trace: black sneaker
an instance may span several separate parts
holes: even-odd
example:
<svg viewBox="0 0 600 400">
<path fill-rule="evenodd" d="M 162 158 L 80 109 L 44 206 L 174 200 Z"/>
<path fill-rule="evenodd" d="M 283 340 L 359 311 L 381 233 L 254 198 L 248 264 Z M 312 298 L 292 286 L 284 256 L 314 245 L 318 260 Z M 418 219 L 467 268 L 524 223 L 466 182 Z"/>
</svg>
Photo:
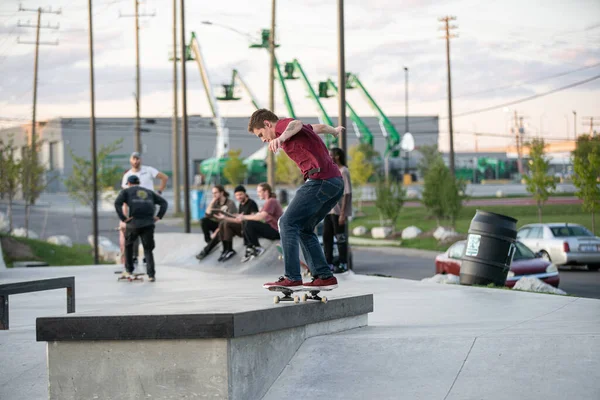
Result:
<svg viewBox="0 0 600 400">
<path fill-rule="evenodd" d="M 247 247 L 245 253 L 246 254 L 242 257 L 241 262 L 244 263 L 250 260 L 254 257 L 254 249 L 251 247 Z"/>
<path fill-rule="evenodd" d="M 265 249 L 261 247 L 257 246 L 258 247 L 254 247 L 253 252 L 254 250 L 254 257 L 259 257 L 261 255 L 265 252 Z"/>
<path fill-rule="evenodd" d="M 203 250 L 198 254 L 197 253 L 196 258 L 199 260 L 203 260 L 207 255 L 207 253 Z"/>
<path fill-rule="evenodd" d="M 337 274 L 347 272 L 348 270 L 347 264 L 341 263 L 340 262 L 339 266 L 334 266 L 333 272 Z"/>
<path fill-rule="evenodd" d="M 236 255 L 237 254 L 235 250 L 230 250 L 226 252 L 222 260 L 220 261 L 224 262 L 230 259 Z"/>
<path fill-rule="evenodd" d="M 224 249 L 223 251 L 220 255 L 217 261 L 220 262 L 222 262 L 224 259 L 227 253 L 226 249 L 225 251 Z"/>
</svg>

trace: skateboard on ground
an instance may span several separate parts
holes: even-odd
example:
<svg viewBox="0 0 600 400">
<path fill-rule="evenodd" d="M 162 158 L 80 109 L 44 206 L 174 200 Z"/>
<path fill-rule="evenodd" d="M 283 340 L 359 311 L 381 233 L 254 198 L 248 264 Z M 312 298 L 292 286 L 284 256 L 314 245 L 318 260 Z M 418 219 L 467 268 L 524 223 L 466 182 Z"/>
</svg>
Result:
<svg viewBox="0 0 600 400">
<path fill-rule="evenodd" d="M 310 270 L 307 264 L 300 260 L 300 264 L 303 269 L 302 275 L 306 277 L 311 276 Z M 278 259 L 280 260 L 280 261 L 284 259 L 283 254 L 281 243 L 277 243 L 276 248 L 279 253 Z"/>
<path fill-rule="evenodd" d="M 119 276 L 117 280 L 120 281 L 124 281 L 126 280 L 130 282 L 137 281 L 143 282 L 144 280 L 143 275 L 144 277 L 145 273 L 134 273 L 136 272 L 132 273 L 130 277 L 127 277 Z"/>
<path fill-rule="evenodd" d="M 296 304 L 300 302 L 300 297 L 291 295 L 297 292 L 309 292 L 302 295 L 302 301 L 306 302 L 309 300 L 314 300 L 319 301 L 323 303 L 327 303 L 327 297 L 321 297 L 317 294 L 322 291 L 330 291 L 334 289 L 317 289 L 319 290 L 306 289 L 302 287 L 294 288 L 287 287 L 281 286 L 273 286 L 266 289 L 273 292 L 280 292 L 284 294 L 284 296 L 275 295 L 274 299 L 274 303 L 277 304 L 282 301 L 292 301 Z"/>
</svg>

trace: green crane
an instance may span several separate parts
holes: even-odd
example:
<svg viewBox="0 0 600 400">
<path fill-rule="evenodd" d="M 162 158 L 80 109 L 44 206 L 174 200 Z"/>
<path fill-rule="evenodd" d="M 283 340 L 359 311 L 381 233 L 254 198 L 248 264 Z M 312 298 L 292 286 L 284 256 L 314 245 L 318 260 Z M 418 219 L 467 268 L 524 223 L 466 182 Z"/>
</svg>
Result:
<svg viewBox="0 0 600 400">
<path fill-rule="evenodd" d="M 277 74 L 278 79 L 280 82 L 284 96 L 284 101 L 290 118 L 296 118 L 292 103 L 290 99 L 288 91 L 277 59 L 275 56 L 275 70 Z M 264 49 L 269 50 L 270 30 L 268 29 L 263 29 L 261 33 L 261 42 L 250 45 L 250 48 Z M 275 48 L 280 47 L 276 43 Z"/>
<path fill-rule="evenodd" d="M 232 75 L 231 83 L 222 85 L 224 91 L 224 95 L 220 97 L 217 97 L 217 100 L 224 101 L 233 101 L 241 99 L 235 96 L 235 88 L 238 83 L 246 92 L 250 98 L 253 105 L 256 109 L 260 108 L 258 101 L 252 92 L 249 87 L 242 78 L 238 70 L 234 68 Z"/>
<path fill-rule="evenodd" d="M 365 96 L 370 105 L 377 113 L 381 130 L 387 142 L 385 156 L 398 157 L 400 153 L 400 135 L 394 126 L 374 100 L 356 75 L 352 73 L 346 73 L 346 89 L 353 89 L 358 87 Z"/>
<path fill-rule="evenodd" d="M 224 94 L 223 96 L 217 97 L 217 100 L 224 101 L 236 101 L 242 99 L 235 96 L 235 89 L 238 84 L 243 88 L 249 97 L 254 107 L 257 109 L 261 108 L 258 101 L 249 87 L 242 78 L 238 70 L 233 69 L 231 83 L 223 84 Z M 267 146 L 263 146 L 262 148 L 246 158 L 243 162 L 247 168 L 248 174 L 260 177 L 260 180 L 266 180 L 266 170 L 265 155 L 267 151 Z"/>
<path fill-rule="evenodd" d="M 357 114 L 352 107 L 347 101 L 346 105 L 350 113 L 350 118 L 353 124 L 354 131 L 359 140 L 362 144 L 366 144 L 372 147 L 373 145 L 373 135 L 366 124 L 364 122 Z M 326 98 L 332 97 L 328 91 L 330 89 L 334 91 L 336 96 L 338 93 L 338 89 L 334 82 L 330 79 L 326 80 L 328 81 L 319 82 L 319 97 Z"/>
<path fill-rule="evenodd" d="M 319 97 L 312 86 L 306 74 L 297 59 L 292 60 L 294 61 L 285 64 L 285 71 L 286 75 L 283 79 L 289 80 L 290 79 L 299 79 L 293 75 L 296 69 L 300 74 L 307 88 L 309 96 L 316 102 L 319 113 L 319 122 L 333 127 L 333 123 L 321 102 Z M 337 147 L 338 145 L 338 139 L 332 135 L 325 135 L 325 141 L 328 148 Z"/>
</svg>

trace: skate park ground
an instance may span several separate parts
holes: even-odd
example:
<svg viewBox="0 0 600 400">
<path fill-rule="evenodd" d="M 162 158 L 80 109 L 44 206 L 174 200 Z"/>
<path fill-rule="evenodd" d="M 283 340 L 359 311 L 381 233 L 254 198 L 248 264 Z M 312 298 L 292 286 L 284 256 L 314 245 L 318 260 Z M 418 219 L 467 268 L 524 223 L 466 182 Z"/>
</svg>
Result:
<svg viewBox="0 0 600 400">
<path fill-rule="evenodd" d="M 429 283 L 369 276 L 360 276 L 350 273 L 338 275 L 339 288 L 326 294 L 330 299 L 370 293 L 374 294 L 374 311 L 370 313 L 367 327 L 306 339 L 262 399 L 293 397 L 336 399 L 559 399 L 567 397 L 579 399 L 599 399 L 600 392 L 600 300 Z M 114 272 L 118 266 L 106 266 L 0 269 L 1 283 L 66 276 L 74 276 L 76 280 L 77 313 L 152 313 L 155 308 L 176 310 L 194 303 L 203 309 L 217 310 L 251 304 L 263 307 L 304 307 L 304 304 L 273 304 L 273 293 L 264 290 L 261 284 L 282 275 L 284 268 L 272 243 L 265 242 L 267 250 L 261 257 L 246 264 L 238 263 L 243 245 L 236 241 L 237 256 L 226 264 L 216 263 L 217 252 L 199 263 L 194 257 L 201 242 L 200 235 L 160 234 L 156 236 L 157 283 L 117 282 Z M 10 330 L 0 331 L 0 398 L 11 400 L 48 399 L 48 376 L 46 366 L 46 342 L 36 342 L 36 317 L 66 315 L 64 289 L 10 296 Z M 202 393 L 202 397 L 211 397 L 211 393 Z"/>
</svg>

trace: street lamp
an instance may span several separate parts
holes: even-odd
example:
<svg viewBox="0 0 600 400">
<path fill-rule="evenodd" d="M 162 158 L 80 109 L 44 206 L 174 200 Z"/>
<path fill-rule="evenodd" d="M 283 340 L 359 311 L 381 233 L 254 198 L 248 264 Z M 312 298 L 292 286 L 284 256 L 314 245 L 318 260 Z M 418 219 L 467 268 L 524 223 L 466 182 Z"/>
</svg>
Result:
<svg viewBox="0 0 600 400">
<path fill-rule="evenodd" d="M 577 140 L 577 135 L 576 120 L 577 114 L 575 110 L 572 111 L 572 112 L 574 116 L 574 139 Z"/>
<path fill-rule="evenodd" d="M 405 78 L 405 136 L 409 134 L 409 119 L 408 115 L 409 111 L 408 104 L 408 67 L 404 66 Z M 405 151 L 405 163 L 404 180 L 404 184 L 407 184 L 411 182 L 409 175 L 409 151 Z"/>
</svg>

